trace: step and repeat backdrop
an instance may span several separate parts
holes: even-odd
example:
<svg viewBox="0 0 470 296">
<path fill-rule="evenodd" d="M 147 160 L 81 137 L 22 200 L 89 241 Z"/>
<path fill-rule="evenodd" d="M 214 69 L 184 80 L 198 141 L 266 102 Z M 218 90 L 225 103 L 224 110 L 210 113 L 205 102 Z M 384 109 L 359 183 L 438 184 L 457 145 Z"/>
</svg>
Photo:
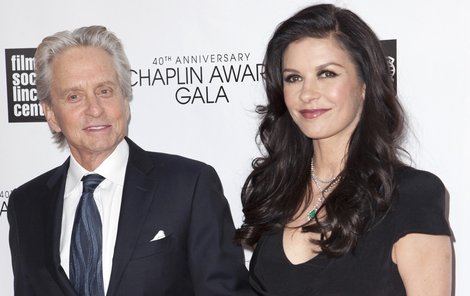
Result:
<svg viewBox="0 0 470 296">
<path fill-rule="evenodd" d="M 61 150 L 54 145 L 36 97 L 33 55 L 35 48 L 44 37 L 56 32 L 94 24 L 104 25 L 121 37 L 131 63 L 134 99 L 131 103 L 130 137 L 145 149 L 183 155 L 212 164 L 219 174 L 237 226 L 242 222 L 240 191 L 243 183 L 250 170 L 251 161 L 260 153 L 255 141 L 258 118 L 254 108 L 265 101 L 262 84 L 262 61 L 266 44 L 277 24 L 300 9 L 317 2 L 302 0 L 279 1 L 266 0 L 250 1 L 246 0 L 152 1 L 99 1 L 85 0 L 74 2 L 51 0 L 39 1 L 0 1 L 0 295 L 13 295 L 7 216 L 9 195 L 14 188 L 49 169 L 61 164 L 70 152 Z M 467 211 L 470 207 L 468 186 L 470 159 L 470 21 L 467 15 L 470 5 L 463 1 L 417 1 L 351 0 L 330 2 L 350 9 L 360 15 L 376 32 L 384 43 L 399 96 L 408 114 L 409 128 L 405 146 L 417 167 L 437 174 L 446 185 L 449 199 L 449 219 L 454 235 L 455 267 L 455 295 L 470 295 L 470 283 L 466 279 L 470 273 L 470 237 Z M 251 254 L 246 252 L 248 261 Z"/>
</svg>

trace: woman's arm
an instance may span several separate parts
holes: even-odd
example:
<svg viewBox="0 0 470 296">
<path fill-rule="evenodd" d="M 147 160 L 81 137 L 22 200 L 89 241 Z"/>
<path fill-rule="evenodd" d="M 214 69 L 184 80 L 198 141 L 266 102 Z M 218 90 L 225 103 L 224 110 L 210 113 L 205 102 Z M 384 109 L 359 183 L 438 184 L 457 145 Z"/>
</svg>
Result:
<svg viewBox="0 0 470 296">
<path fill-rule="evenodd" d="M 408 296 L 450 296 L 452 291 L 452 250 L 450 237 L 443 235 L 432 235 L 413 233 L 405 236 L 398 240 L 394 245 L 392 251 L 392 260 L 397 264 L 400 275 L 404 283 L 406 290 Z"/>
</svg>

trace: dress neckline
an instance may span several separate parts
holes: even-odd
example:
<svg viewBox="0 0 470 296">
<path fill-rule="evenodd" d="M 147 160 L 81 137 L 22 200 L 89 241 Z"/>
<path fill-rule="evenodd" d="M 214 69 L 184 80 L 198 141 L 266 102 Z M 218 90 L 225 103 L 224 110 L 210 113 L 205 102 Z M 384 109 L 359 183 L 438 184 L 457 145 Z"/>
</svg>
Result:
<svg viewBox="0 0 470 296">
<path fill-rule="evenodd" d="M 287 256 L 285 252 L 283 240 L 284 232 L 284 228 L 282 228 L 274 235 L 275 237 L 276 244 L 277 244 L 281 254 L 282 260 L 289 266 L 293 267 L 293 268 L 306 266 L 307 265 L 311 265 L 324 266 L 328 263 L 328 259 L 325 254 L 320 252 L 311 258 L 303 262 L 296 264 L 291 262 Z"/>
</svg>

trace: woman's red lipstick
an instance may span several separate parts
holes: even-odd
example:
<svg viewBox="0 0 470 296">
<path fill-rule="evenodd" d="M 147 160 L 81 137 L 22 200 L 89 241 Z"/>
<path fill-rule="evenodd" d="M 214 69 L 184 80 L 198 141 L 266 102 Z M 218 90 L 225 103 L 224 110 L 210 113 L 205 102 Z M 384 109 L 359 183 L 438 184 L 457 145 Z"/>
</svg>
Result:
<svg viewBox="0 0 470 296">
<path fill-rule="evenodd" d="M 327 112 L 332 109 L 304 109 L 300 111 L 300 112 L 303 117 L 307 119 L 311 119 L 316 118 L 323 114 Z"/>
</svg>

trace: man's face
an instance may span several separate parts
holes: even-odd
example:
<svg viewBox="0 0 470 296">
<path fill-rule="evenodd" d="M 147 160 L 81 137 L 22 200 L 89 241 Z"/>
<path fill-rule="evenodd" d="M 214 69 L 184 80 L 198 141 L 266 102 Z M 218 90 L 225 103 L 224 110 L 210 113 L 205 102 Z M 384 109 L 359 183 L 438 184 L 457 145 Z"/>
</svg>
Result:
<svg viewBox="0 0 470 296">
<path fill-rule="evenodd" d="M 86 163 L 90 160 L 99 164 L 111 154 L 127 133 L 127 129 L 129 117 L 129 105 L 128 98 L 124 98 L 118 82 L 117 75 L 111 56 L 105 50 L 94 47 L 73 47 L 56 56 L 52 64 L 51 103 L 43 105 L 46 118 L 51 128 L 56 132 L 62 132 L 67 140 L 71 152 L 80 164 L 88 169 Z"/>
</svg>

